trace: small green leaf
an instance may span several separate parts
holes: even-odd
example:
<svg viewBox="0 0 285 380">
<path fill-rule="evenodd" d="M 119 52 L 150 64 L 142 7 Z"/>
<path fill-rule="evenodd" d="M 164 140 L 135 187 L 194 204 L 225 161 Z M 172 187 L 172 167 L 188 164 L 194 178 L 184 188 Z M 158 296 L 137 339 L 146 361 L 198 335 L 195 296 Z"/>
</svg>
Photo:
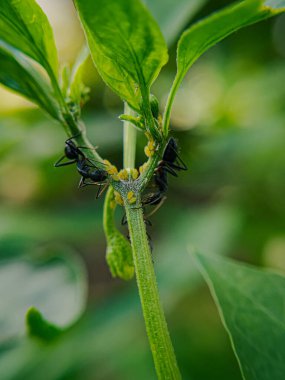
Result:
<svg viewBox="0 0 285 380">
<path fill-rule="evenodd" d="M 37 338 L 46 342 L 53 340 L 59 336 L 64 330 L 59 328 L 53 324 L 45 320 L 40 312 L 34 307 L 30 307 L 27 312 L 26 316 L 26 320 L 27 334 L 31 337 Z"/>
<path fill-rule="evenodd" d="M 165 136 L 167 135 L 170 118 L 170 114 L 175 95 L 184 77 L 189 69 L 200 56 L 210 48 L 237 30 L 285 11 L 285 4 L 284 0 L 279 1 L 270 0 L 266 2 L 263 0 L 246 0 L 227 7 L 200 21 L 195 24 L 183 33 L 178 43 L 177 56 L 177 73 L 171 89 L 165 111 L 163 127 Z"/>
<path fill-rule="evenodd" d="M 40 74 L 35 68 L 30 61 L 30 59 L 14 48 L 0 40 L 0 83 L 26 97 L 30 100 L 37 104 L 53 117 L 59 120 L 59 110 L 57 105 L 54 100 L 53 94 L 50 86 L 43 75 Z"/>
<path fill-rule="evenodd" d="M 138 117 L 126 114 L 123 114 L 119 116 L 119 119 L 123 121 L 126 121 L 131 123 L 141 131 L 145 131 L 144 125 L 140 116 Z"/>
<path fill-rule="evenodd" d="M 195 255 L 202 273 L 209 286 L 226 329 L 229 334 L 245 380 L 283 380 L 285 372 L 285 322 L 284 315 L 285 293 L 285 277 L 276 273 L 258 269 L 244 264 L 240 264 L 231 260 L 212 255 L 208 256 L 200 253 Z"/>
<path fill-rule="evenodd" d="M 46 16 L 35 0 L 0 0 L 0 39 L 13 46 L 32 58 L 39 63 L 46 69 L 49 74 L 52 70 L 56 78 L 58 74 L 58 65 L 57 52 L 52 29 Z"/>
<path fill-rule="evenodd" d="M 116 205 L 114 198 L 114 192 L 111 186 L 108 190 L 105 200 L 104 209 L 104 229 L 106 237 L 107 243 L 106 259 L 110 270 L 113 277 L 118 277 L 124 280 L 129 280 L 133 278 L 134 274 L 134 267 L 132 253 L 132 249 L 130 244 L 128 240 L 116 229 L 114 220 L 114 216 Z"/>
<path fill-rule="evenodd" d="M 149 101 L 149 89 L 162 67 L 167 61 L 168 57 L 166 45 L 158 26 L 153 18 L 139 0 L 74 0 L 85 31 L 93 59 L 100 74 L 106 83 L 125 101 L 135 110 L 139 111 L 141 107 L 141 98 L 148 107 Z"/>
<path fill-rule="evenodd" d="M 61 77 L 61 92 L 69 111 L 72 115 L 74 120 L 78 120 L 81 115 L 81 110 L 85 103 L 88 102 L 90 89 L 83 83 L 82 77 L 85 67 L 85 65 L 90 55 L 88 47 L 84 46 L 74 63 L 71 69 L 69 65 L 65 65 L 62 70 Z"/>
<path fill-rule="evenodd" d="M 67 93 L 67 97 L 73 102 L 81 109 L 88 99 L 89 89 L 88 87 L 84 85 L 82 78 L 86 63 L 90 55 L 88 47 L 84 46 L 77 58 L 72 68 L 70 78 L 69 87 Z"/>
</svg>

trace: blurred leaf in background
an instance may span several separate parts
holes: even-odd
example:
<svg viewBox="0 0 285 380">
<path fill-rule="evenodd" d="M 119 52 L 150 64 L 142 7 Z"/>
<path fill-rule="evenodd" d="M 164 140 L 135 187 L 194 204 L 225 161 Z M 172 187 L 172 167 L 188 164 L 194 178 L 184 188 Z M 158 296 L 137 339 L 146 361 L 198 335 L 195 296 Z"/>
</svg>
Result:
<svg viewBox="0 0 285 380">
<path fill-rule="evenodd" d="M 283 317 L 285 277 L 280 274 L 262 271 L 256 268 L 237 263 L 233 261 L 223 259 L 213 255 L 207 255 L 199 253 L 194 253 L 200 269 L 210 288 L 218 308 L 225 327 L 229 333 L 233 347 L 239 362 L 243 376 L 247 379 L 258 380 L 283 379 L 285 369 L 285 362 L 284 357 L 285 349 L 285 326 Z"/>
<path fill-rule="evenodd" d="M 1 302 L 0 306 L 1 310 L 0 329 L 0 344 L 6 341 L 10 338 L 21 335 L 25 332 L 24 327 L 25 315 L 29 307 L 37 307 L 49 321 L 61 328 L 69 326 L 77 320 L 84 310 L 86 299 L 86 281 L 84 267 L 80 259 L 70 252 L 66 246 L 59 248 L 47 248 L 36 257 L 32 257 L 31 252 L 28 257 L 20 255 L 11 259 L 0 260 L 0 285 L 1 292 L 0 296 Z"/>
</svg>

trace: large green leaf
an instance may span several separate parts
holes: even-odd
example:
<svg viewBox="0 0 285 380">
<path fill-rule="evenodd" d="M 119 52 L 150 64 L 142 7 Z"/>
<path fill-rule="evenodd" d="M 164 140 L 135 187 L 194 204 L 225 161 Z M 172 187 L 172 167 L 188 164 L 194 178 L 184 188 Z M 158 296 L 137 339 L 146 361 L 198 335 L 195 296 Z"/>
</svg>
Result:
<svg viewBox="0 0 285 380">
<path fill-rule="evenodd" d="M 149 89 L 152 83 L 157 76 L 162 66 L 166 63 L 168 58 L 166 45 L 158 26 L 153 18 L 139 0 L 74 0 L 85 31 L 93 59 L 101 76 L 104 80 L 123 100 L 128 102 L 133 109 L 140 110 L 141 99 L 148 104 Z"/>
<path fill-rule="evenodd" d="M 285 297 L 285 277 L 279 274 L 258 269 L 244 264 L 240 264 L 226 258 L 196 254 L 200 269 L 208 284 L 217 305 L 223 322 L 229 334 L 245 380 L 284 380 L 285 368 L 285 317 L 284 313 Z"/>
<path fill-rule="evenodd" d="M 34 68 L 29 59 L 20 52 L 9 45 L 0 41 L 0 83 L 26 97 L 37 104 L 55 118 L 59 118 L 58 109 L 56 104 L 54 101 L 52 91 L 49 84 L 43 76 Z"/>
<path fill-rule="evenodd" d="M 205 4 L 209 0 L 154 0 L 144 0 L 144 2 L 147 6 L 157 21 L 165 38 L 168 45 L 171 45 L 175 40 L 185 25 Z"/>
<path fill-rule="evenodd" d="M 247 26 L 285 11 L 285 0 L 269 0 L 266 2 L 263 0 L 246 0 L 227 7 L 195 24 L 183 33 L 178 43 L 177 56 L 177 73 L 171 89 L 165 111 L 164 126 L 164 131 L 167 135 L 171 109 L 173 103 L 174 97 L 183 79 L 189 69 L 200 56 L 211 47 L 231 34 L 243 27 Z"/>
<path fill-rule="evenodd" d="M 51 324 L 55 324 L 61 328 L 70 325 L 80 316 L 85 306 L 86 298 L 86 282 L 85 275 L 82 264 L 79 258 L 65 248 L 54 248 L 44 251 L 45 258 L 32 259 L 18 258 L 11 260 L 1 260 L 0 265 L 0 295 L 1 303 L 0 330 L 1 342 L 7 339 L 24 332 L 25 324 L 25 315 L 28 309 L 33 306 L 39 309 L 42 314 Z M 39 332 L 46 323 L 41 322 L 41 329 L 39 329 L 39 314 L 35 319 L 35 309 L 32 309 L 33 313 L 29 312 L 27 318 L 30 335 L 36 335 L 35 330 L 39 336 Z"/>
<path fill-rule="evenodd" d="M 35 0 L 0 0 L 0 40 L 4 41 L 18 49 L 38 62 L 50 72 L 52 71 L 57 77 L 58 67 L 57 53 L 52 29 L 46 16 Z"/>
</svg>

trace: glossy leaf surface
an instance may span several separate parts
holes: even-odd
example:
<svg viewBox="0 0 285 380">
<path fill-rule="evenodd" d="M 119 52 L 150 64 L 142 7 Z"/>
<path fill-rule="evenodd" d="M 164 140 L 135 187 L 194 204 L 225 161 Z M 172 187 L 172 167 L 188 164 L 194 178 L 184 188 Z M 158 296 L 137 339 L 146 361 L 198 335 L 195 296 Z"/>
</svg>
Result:
<svg viewBox="0 0 285 380">
<path fill-rule="evenodd" d="M 141 100 L 148 102 L 149 90 L 152 83 L 157 76 L 162 66 L 166 63 L 168 58 L 166 45 L 160 30 L 155 21 L 148 11 L 139 0 L 110 0 L 106 1 L 102 0 L 74 0 L 83 26 L 85 31 L 93 59 L 98 70 L 103 79 L 123 100 L 128 102 L 135 109 L 139 111 Z"/>
<path fill-rule="evenodd" d="M 212 255 L 195 254 L 203 275 L 209 285 L 225 327 L 229 334 L 245 380 L 282 380 L 285 372 L 285 322 L 284 315 L 285 293 L 285 277 L 279 274 L 258 269 L 248 265 L 238 263 L 228 259 Z"/>
</svg>

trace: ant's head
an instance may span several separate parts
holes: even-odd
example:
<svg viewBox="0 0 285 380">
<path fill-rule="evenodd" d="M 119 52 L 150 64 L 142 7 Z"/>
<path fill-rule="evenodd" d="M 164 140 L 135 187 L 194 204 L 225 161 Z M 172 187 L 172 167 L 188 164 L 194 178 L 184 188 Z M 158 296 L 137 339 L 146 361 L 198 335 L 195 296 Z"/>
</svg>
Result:
<svg viewBox="0 0 285 380">
<path fill-rule="evenodd" d="M 82 155 L 81 151 L 79 150 L 73 140 L 69 139 L 65 141 L 65 156 L 69 159 L 73 159 L 77 160 L 79 157 L 79 155 Z"/>
</svg>

